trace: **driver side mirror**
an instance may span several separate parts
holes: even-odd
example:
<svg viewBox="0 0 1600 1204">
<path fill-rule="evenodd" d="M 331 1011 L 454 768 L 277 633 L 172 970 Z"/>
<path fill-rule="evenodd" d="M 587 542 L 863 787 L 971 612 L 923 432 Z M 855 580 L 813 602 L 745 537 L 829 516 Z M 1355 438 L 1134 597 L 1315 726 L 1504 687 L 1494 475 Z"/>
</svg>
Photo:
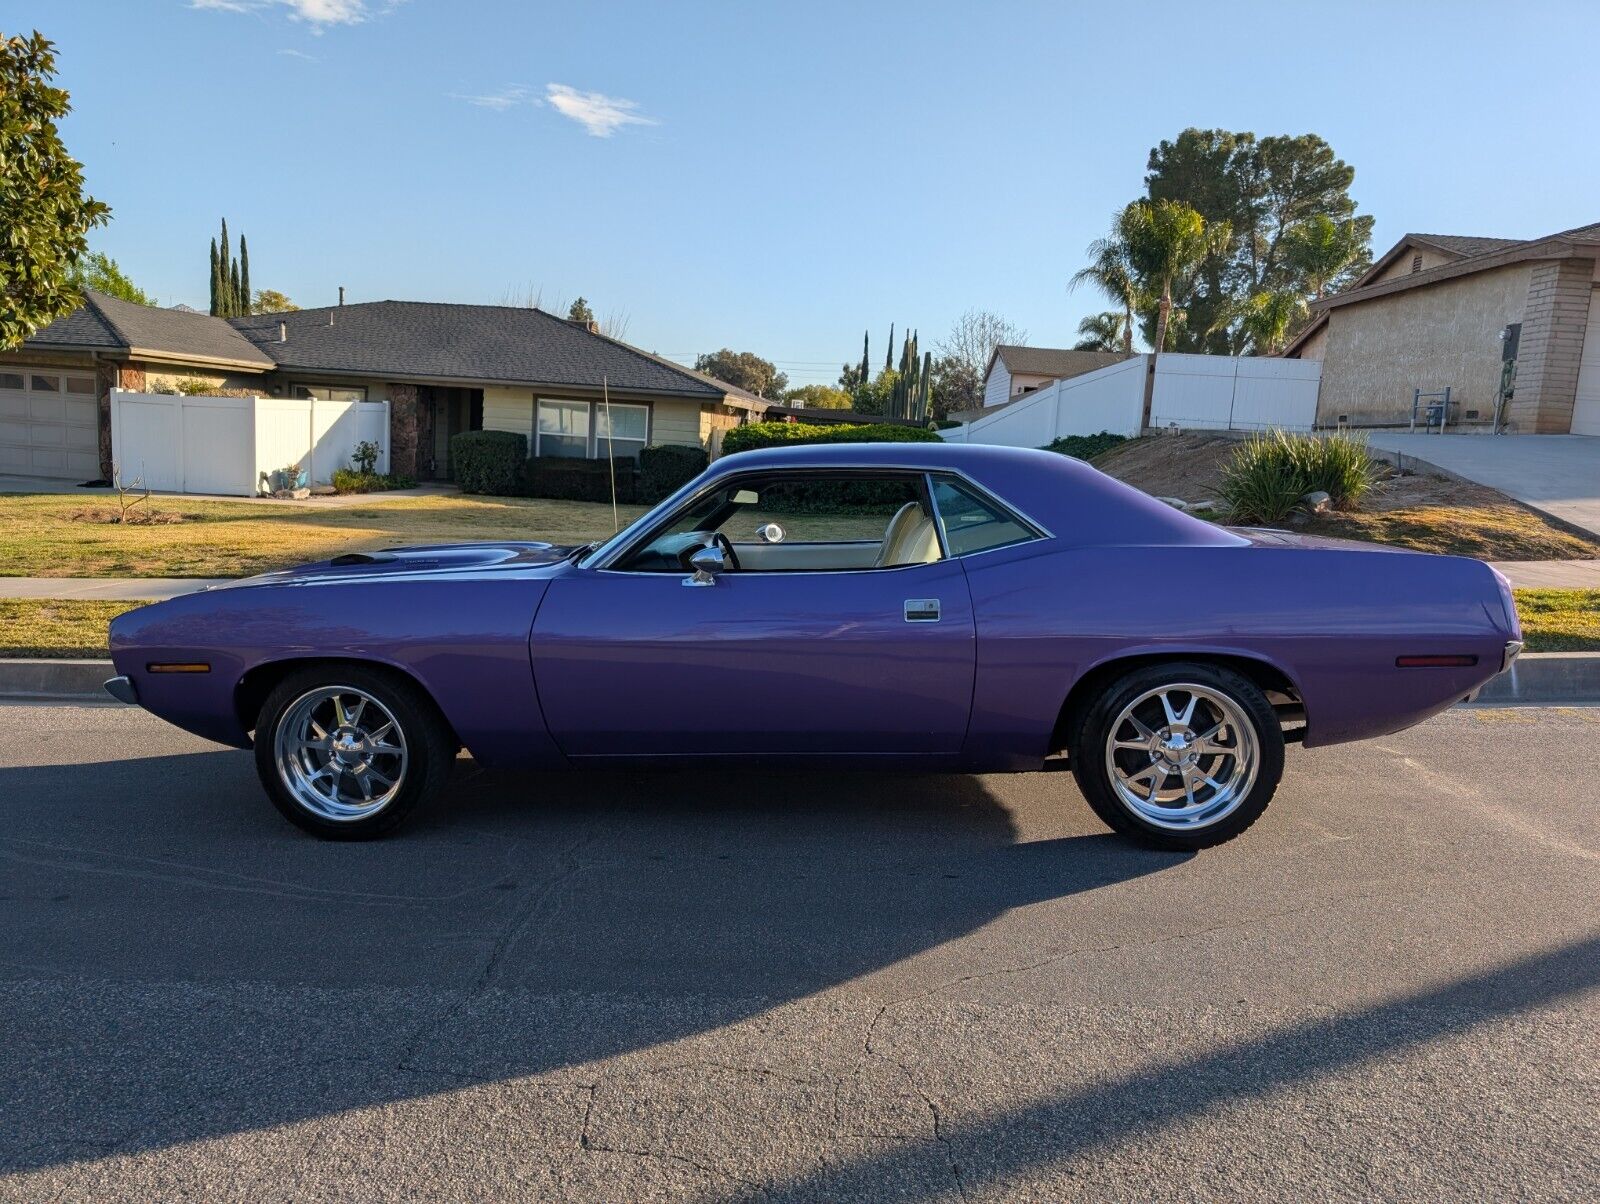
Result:
<svg viewBox="0 0 1600 1204">
<path fill-rule="evenodd" d="M 714 586 L 716 576 L 726 571 L 728 566 L 722 549 L 717 546 L 708 546 L 695 551 L 689 558 L 689 567 L 694 570 L 693 575 L 684 579 L 683 584 L 687 586 Z"/>
</svg>

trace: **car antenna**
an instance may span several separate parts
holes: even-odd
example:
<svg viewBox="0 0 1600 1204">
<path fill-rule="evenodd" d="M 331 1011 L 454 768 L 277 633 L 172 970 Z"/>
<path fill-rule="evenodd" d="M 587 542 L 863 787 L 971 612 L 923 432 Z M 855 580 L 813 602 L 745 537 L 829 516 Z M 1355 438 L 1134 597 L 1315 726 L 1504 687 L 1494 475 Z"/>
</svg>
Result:
<svg viewBox="0 0 1600 1204">
<path fill-rule="evenodd" d="M 602 379 L 603 400 L 607 432 L 607 442 L 611 498 L 613 512 L 614 534 L 620 531 L 620 522 L 618 516 L 618 510 L 614 454 L 614 432 L 609 405 L 607 377 L 603 374 Z"/>
</svg>

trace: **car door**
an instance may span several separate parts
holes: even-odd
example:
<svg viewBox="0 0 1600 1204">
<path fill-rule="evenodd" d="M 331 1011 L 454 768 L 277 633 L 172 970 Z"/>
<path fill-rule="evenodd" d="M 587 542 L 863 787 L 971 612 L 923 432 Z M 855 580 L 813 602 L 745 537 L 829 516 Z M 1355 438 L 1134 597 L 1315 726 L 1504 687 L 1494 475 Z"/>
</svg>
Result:
<svg viewBox="0 0 1600 1204">
<path fill-rule="evenodd" d="M 959 756 L 965 736 L 974 682 L 975 634 L 970 593 L 959 562 L 944 560 L 901 567 L 824 572 L 726 572 L 708 586 L 686 587 L 684 575 L 575 568 L 553 581 L 535 620 L 531 645 L 535 676 L 547 724 L 562 750 L 571 758 L 863 754 L 917 759 Z"/>
</svg>

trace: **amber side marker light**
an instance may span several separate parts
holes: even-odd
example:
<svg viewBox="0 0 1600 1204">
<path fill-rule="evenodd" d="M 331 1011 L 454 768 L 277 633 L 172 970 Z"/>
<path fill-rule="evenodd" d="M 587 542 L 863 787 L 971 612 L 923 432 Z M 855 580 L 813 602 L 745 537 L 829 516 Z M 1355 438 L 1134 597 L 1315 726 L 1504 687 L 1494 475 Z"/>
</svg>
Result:
<svg viewBox="0 0 1600 1204">
<path fill-rule="evenodd" d="M 210 663 L 198 662 L 188 663 L 182 662 L 155 662 L 146 664 L 147 671 L 153 674 L 172 673 L 210 673 Z"/>
<path fill-rule="evenodd" d="M 1398 656 L 1395 663 L 1397 667 L 1470 667 L 1478 664 L 1478 657 L 1474 655 L 1415 655 L 1411 656 Z"/>
</svg>

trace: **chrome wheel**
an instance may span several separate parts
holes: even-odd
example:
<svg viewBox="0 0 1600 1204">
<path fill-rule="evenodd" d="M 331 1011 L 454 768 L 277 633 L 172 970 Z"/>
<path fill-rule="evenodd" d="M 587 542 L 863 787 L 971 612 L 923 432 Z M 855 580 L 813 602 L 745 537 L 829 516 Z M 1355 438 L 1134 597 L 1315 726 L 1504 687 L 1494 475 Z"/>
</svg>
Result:
<svg viewBox="0 0 1600 1204">
<path fill-rule="evenodd" d="M 1105 752 L 1106 773 L 1120 802 L 1145 823 L 1171 830 L 1192 830 L 1218 823 L 1241 805 L 1256 782 L 1261 757 L 1254 727 L 1241 705 L 1226 694 L 1196 683 L 1172 683 L 1149 690 L 1127 703 L 1111 726 Z"/>
<path fill-rule="evenodd" d="M 381 812 L 398 794 L 404 782 L 409 759 L 405 734 L 388 709 L 369 693 L 351 686 L 327 685 L 309 691 L 290 703 L 277 727 L 274 744 L 275 762 L 280 780 L 299 805 L 322 819 L 338 822 L 360 820 Z"/>
</svg>

